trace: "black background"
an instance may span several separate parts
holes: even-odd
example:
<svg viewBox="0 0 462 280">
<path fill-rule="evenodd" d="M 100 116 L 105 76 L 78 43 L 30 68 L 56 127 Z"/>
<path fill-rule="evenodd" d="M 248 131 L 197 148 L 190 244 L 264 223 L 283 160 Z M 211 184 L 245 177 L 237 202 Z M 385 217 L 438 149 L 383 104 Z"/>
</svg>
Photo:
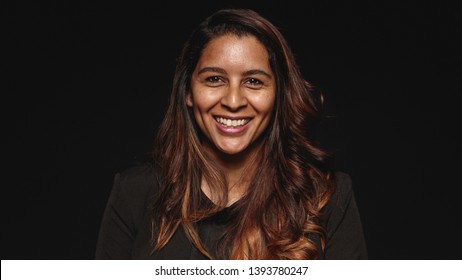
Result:
<svg viewBox="0 0 462 280">
<path fill-rule="evenodd" d="M 2 259 L 92 259 L 100 221 L 112 184 L 114 174 L 149 154 L 156 129 L 162 118 L 169 93 L 176 56 L 193 27 L 219 7 L 252 7 L 280 27 L 292 47 L 305 77 L 324 92 L 330 117 L 323 125 L 325 145 L 337 154 L 336 166 L 351 175 L 367 238 L 370 259 L 460 259 L 461 241 L 460 161 L 461 157 L 459 97 L 461 93 L 460 1 L 189 1 L 187 5 L 174 1 L 146 1 L 142 4 L 94 1 L 67 2 L 55 1 L 37 1 L 33 3 L 2 2 L 3 37 L 3 65 L 6 72 L 2 100 L 6 143 L 3 169 L 6 176 L 2 184 Z"/>
</svg>

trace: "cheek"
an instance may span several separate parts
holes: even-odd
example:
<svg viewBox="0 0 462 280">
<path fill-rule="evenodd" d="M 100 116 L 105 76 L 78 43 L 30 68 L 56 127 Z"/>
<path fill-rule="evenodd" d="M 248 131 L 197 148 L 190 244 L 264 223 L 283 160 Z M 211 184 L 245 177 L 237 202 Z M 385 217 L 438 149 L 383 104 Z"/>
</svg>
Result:
<svg viewBox="0 0 462 280">
<path fill-rule="evenodd" d="M 275 101 L 274 95 L 268 95 L 264 96 L 261 96 L 257 98 L 256 96 L 252 102 L 253 104 L 255 109 L 262 114 L 270 114 L 272 113 Z"/>
<path fill-rule="evenodd" d="M 193 107 L 195 112 L 206 112 L 208 111 L 216 105 L 219 101 L 219 96 L 216 94 L 211 93 L 206 91 L 200 91 L 192 94 Z"/>
<path fill-rule="evenodd" d="M 208 101 L 201 97 L 195 96 L 193 100 L 193 108 L 197 118 L 197 114 L 201 112 L 206 111 L 208 106 L 207 105 Z"/>
</svg>

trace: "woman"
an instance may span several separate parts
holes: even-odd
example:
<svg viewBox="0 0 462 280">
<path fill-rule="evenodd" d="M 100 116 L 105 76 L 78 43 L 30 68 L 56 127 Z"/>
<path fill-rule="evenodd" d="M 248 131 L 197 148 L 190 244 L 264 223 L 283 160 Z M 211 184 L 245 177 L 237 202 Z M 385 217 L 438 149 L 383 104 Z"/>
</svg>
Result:
<svg viewBox="0 0 462 280">
<path fill-rule="evenodd" d="M 331 170 L 327 164 L 328 154 L 316 146 L 312 133 L 319 116 L 322 98 L 316 98 L 309 85 L 302 77 L 289 46 L 276 27 L 254 11 L 242 9 L 224 9 L 216 12 L 201 23 L 185 44 L 178 60 L 169 106 L 164 120 L 159 129 L 155 146 L 153 164 L 132 168 L 118 174 L 103 218 L 96 253 L 98 259 L 128 259 L 132 258 L 175 259 L 363 259 L 367 257 L 360 219 L 348 175 Z"/>
</svg>

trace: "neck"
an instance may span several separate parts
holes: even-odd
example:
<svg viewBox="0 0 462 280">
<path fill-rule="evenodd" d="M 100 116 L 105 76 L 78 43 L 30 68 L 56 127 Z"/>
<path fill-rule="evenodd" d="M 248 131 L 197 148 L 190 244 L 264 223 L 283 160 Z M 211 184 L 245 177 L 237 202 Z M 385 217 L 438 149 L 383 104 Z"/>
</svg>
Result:
<svg viewBox="0 0 462 280">
<path fill-rule="evenodd" d="M 255 168 L 257 163 L 257 157 L 258 151 L 261 146 L 261 143 L 256 144 L 254 143 L 245 150 L 238 154 L 227 154 L 220 151 L 210 143 L 204 144 L 205 149 L 210 157 L 219 167 L 225 176 L 228 187 L 228 206 L 241 198 L 246 192 L 252 177 L 255 172 Z M 211 196 L 207 186 L 203 184 L 203 190 L 210 198 Z"/>
</svg>

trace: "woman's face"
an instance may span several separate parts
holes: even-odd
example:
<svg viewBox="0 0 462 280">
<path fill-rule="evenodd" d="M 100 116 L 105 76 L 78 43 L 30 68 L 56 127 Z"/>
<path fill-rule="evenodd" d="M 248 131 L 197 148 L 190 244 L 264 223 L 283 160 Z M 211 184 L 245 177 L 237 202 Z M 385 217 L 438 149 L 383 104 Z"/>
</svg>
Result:
<svg viewBox="0 0 462 280">
<path fill-rule="evenodd" d="M 270 121 L 275 99 L 275 84 L 274 75 L 269 64 L 268 52 L 262 44 L 253 36 L 245 36 L 225 35 L 214 39 L 205 47 L 193 73 L 191 81 L 191 91 L 187 96 L 187 105 L 193 109 L 195 118 L 200 128 L 211 144 L 223 153 L 234 155 L 245 151 L 263 132 Z"/>
</svg>

